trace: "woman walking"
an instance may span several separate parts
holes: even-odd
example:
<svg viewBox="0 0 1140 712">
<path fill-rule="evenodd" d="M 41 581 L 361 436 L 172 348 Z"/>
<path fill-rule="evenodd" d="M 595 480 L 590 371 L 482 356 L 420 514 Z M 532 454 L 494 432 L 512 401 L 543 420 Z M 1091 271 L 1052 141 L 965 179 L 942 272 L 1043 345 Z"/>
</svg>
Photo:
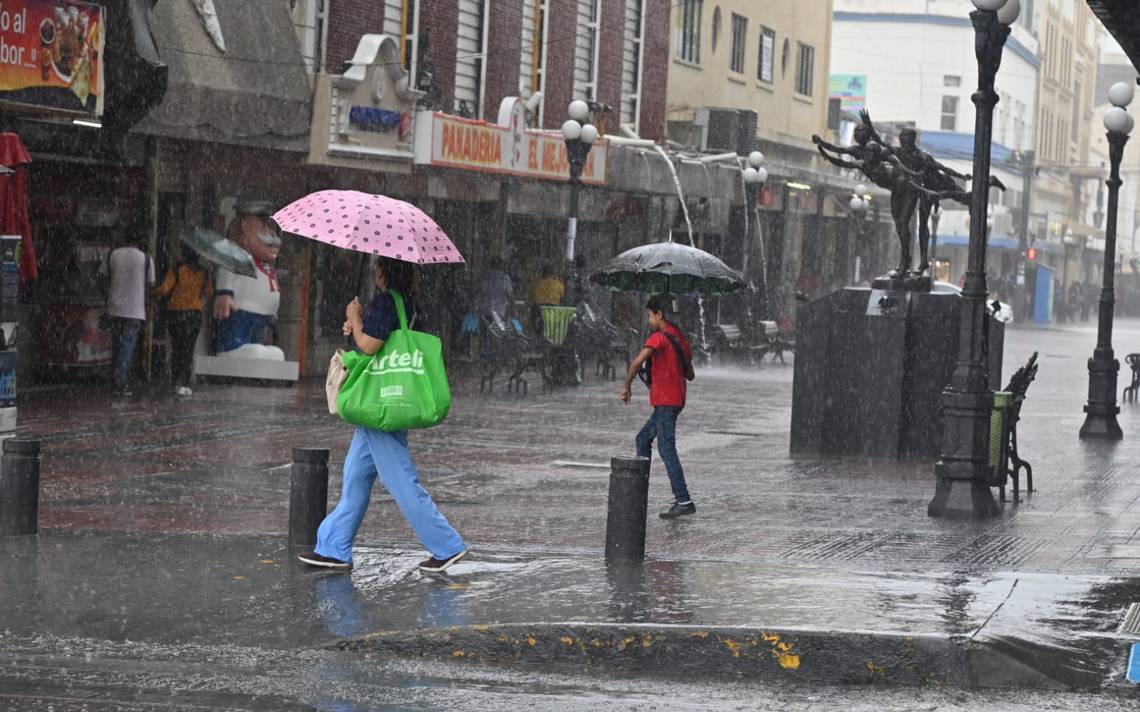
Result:
<svg viewBox="0 0 1140 712">
<path fill-rule="evenodd" d="M 167 299 L 163 314 L 171 337 L 171 366 L 176 395 L 184 397 L 192 395 L 190 384 L 193 377 L 193 360 L 195 347 L 202 321 L 202 313 L 205 303 L 212 297 L 213 289 L 209 274 L 199 261 L 197 254 L 184 246 L 182 260 L 167 273 L 163 282 L 156 290 L 158 297 Z"/>
<path fill-rule="evenodd" d="M 301 561 L 313 566 L 345 570 L 352 569 L 352 544 L 368 507 L 373 483 L 378 476 L 431 556 L 418 566 L 424 572 L 441 573 L 467 554 L 467 545 L 439 510 L 430 495 L 420 482 L 418 471 L 408 449 L 407 432 L 386 432 L 358 426 L 345 461 L 341 497 L 337 506 L 320 525 L 315 550 L 298 556 Z M 400 321 L 392 291 L 403 297 L 408 325 L 414 325 L 416 318 L 415 302 L 416 276 L 411 263 L 381 258 L 375 273 L 376 295 L 366 313 L 357 298 L 346 307 L 345 336 L 352 336 L 357 349 L 367 355 L 377 354 L 391 333 L 399 328 Z"/>
</svg>

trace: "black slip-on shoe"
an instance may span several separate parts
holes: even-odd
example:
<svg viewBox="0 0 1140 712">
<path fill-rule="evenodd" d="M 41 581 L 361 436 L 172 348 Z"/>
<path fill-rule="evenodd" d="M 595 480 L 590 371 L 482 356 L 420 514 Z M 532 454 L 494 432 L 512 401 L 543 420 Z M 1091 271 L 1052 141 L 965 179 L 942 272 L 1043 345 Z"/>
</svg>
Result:
<svg viewBox="0 0 1140 712">
<path fill-rule="evenodd" d="M 468 550 L 464 550 L 446 559 L 439 559 L 432 557 L 424 561 L 419 564 L 419 569 L 426 573 L 441 573 L 468 554 Z"/>
<path fill-rule="evenodd" d="M 664 511 L 659 514 L 660 518 L 665 519 L 675 519 L 687 515 L 695 514 L 696 508 L 694 503 L 690 502 L 685 504 L 674 503 L 668 510 Z"/>
<path fill-rule="evenodd" d="M 344 570 L 352 570 L 352 563 L 343 561 L 333 558 L 320 555 L 315 552 L 307 552 L 297 556 L 299 560 L 311 566 L 333 569 Z"/>
</svg>

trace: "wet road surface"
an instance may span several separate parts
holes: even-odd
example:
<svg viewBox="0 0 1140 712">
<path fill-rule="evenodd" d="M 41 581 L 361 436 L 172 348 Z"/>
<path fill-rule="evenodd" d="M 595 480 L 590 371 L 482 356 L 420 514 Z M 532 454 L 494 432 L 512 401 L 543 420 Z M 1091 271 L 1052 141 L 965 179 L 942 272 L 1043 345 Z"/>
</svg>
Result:
<svg viewBox="0 0 1140 712">
<path fill-rule="evenodd" d="M 367 632 L 547 621 L 684 626 L 737 625 L 967 638 L 991 645 L 1018 660 L 1037 660 L 1115 682 L 1124 663 L 1114 630 L 1129 602 L 1140 599 L 1140 481 L 1134 475 L 1140 441 L 1140 407 L 1125 405 L 1120 419 L 1127 438 L 1117 445 L 1078 442 L 1093 329 L 1015 330 L 1007 335 L 1006 375 L 1038 349 L 1042 368 L 1022 412 L 1021 455 L 1034 463 L 1038 493 L 989 522 L 950 522 L 924 516 L 933 485 L 930 464 L 787 457 L 792 368 L 769 364 L 748 371 L 716 367 L 699 372 L 678 440 L 700 512 L 677 523 L 649 519 L 649 562 L 634 578 L 612 577 L 600 564 L 609 455 L 626 454 L 648 406 L 620 406 L 613 383 L 518 399 L 501 393 L 482 397 L 471 380 L 457 380 L 455 413 L 444 427 L 415 435 L 412 446 L 429 487 L 477 553 L 442 582 L 410 573 L 422 554 L 391 500 L 378 490 L 362 531 L 358 567 L 351 576 L 316 576 L 296 568 L 280 543 L 287 522 L 288 458 L 293 446 L 327 446 L 333 450 L 333 498 L 349 433 L 324 410 L 320 384 L 291 389 L 205 386 L 188 402 L 164 398 L 117 401 L 90 391 L 44 389 L 21 402 L 22 433 L 44 439 L 42 534 L 38 542 L 3 542 L 0 584 L 0 699 L 30 710 L 31 688 L 78 709 L 112 709 L 99 693 L 163 709 L 291 709 L 453 708 L 468 694 L 479 708 L 517 707 L 630 709 L 683 701 L 682 708 L 757 708 L 970 709 L 981 700 L 1002 700 L 1001 709 L 1116 709 L 1117 698 L 996 692 L 979 695 L 931 690 L 808 690 L 770 681 L 765 686 L 681 684 L 668 677 L 639 679 L 374 657 L 383 664 L 357 666 L 361 655 L 313 648 Z M 366 690 L 340 708 L 315 669 L 351 670 L 343 687 Z M 1124 321 L 1116 329 L 1121 357 L 1140 341 L 1140 323 Z M 668 487 L 656 461 L 650 501 L 665 506 Z M 148 663 L 133 673 L 103 662 L 121 657 Z M 265 664 L 239 675 L 234 661 L 248 658 Z M 92 685 L 84 701 L 64 700 L 87 680 Z M 161 701 L 163 690 L 192 696 Z"/>
</svg>

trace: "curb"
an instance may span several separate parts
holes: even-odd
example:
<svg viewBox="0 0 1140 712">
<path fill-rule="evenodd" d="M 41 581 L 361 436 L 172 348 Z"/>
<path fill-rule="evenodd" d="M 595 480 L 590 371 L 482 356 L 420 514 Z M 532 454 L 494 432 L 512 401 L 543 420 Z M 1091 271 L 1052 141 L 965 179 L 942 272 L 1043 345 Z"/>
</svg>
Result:
<svg viewBox="0 0 1140 712">
<path fill-rule="evenodd" d="M 1111 665 L 1097 666 L 1086 649 L 1044 650 L 1021 641 L 983 642 L 964 637 L 808 630 L 673 626 L 646 624 L 542 623 L 534 624 L 485 625 L 409 631 L 378 632 L 329 646 L 339 650 L 478 662 L 582 666 L 616 671 L 678 673 L 696 676 L 776 677 L 808 683 L 931 685 L 963 687 L 1027 687 L 1043 689 L 1102 689 L 1109 683 Z"/>
</svg>

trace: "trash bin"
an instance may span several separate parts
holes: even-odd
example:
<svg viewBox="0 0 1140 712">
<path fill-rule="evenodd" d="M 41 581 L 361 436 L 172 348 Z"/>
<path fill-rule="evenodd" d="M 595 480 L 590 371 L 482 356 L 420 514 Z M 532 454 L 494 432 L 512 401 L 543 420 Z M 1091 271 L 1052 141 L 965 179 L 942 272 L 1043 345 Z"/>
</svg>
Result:
<svg viewBox="0 0 1140 712">
<path fill-rule="evenodd" d="M 1009 392 L 995 391 L 994 396 L 993 409 L 991 414 L 990 435 L 989 460 L 992 470 L 992 476 L 991 485 L 1000 487 L 1005 485 L 1005 463 L 1010 424 L 1009 419 L 1009 409 L 1013 401 L 1013 394 Z"/>
</svg>

